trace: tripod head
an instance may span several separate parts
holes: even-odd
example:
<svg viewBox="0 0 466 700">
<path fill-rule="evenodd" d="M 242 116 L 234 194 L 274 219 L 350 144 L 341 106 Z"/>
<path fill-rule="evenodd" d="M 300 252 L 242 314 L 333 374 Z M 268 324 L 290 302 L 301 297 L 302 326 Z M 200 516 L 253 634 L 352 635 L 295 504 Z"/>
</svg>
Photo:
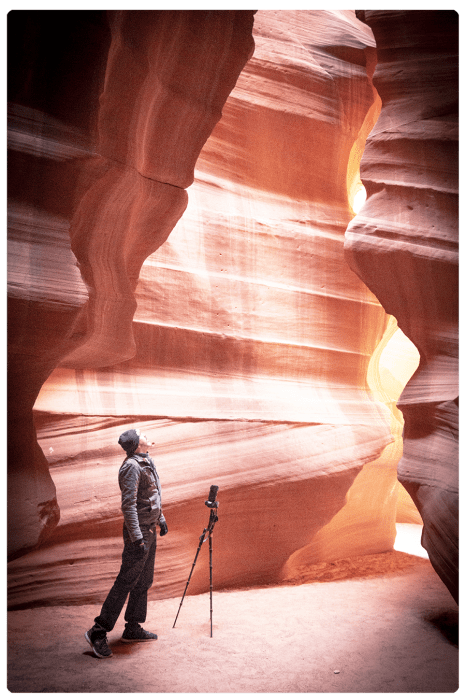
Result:
<svg viewBox="0 0 466 700">
<path fill-rule="evenodd" d="M 208 499 L 205 504 L 210 510 L 210 515 L 209 522 L 207 527 L 204 531 L 203 536 L 208 532 L 211 537 L 213 529 L 216 522 L 218 521 L 217 510 L 219 503 L 216 499 L 217 494 L 219 486 L 212 485 L 209 492 Z"/>
</svg>

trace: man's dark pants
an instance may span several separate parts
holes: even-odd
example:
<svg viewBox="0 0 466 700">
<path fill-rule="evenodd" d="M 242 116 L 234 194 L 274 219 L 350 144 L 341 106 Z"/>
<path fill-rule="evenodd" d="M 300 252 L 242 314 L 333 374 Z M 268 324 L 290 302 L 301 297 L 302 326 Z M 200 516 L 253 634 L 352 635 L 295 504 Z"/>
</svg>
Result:
<svg viewBox="0 0 466 700">
<path fill-rule="evenodd" d="M 144 541 L 144 548 L 132 543 L 127 529 L 124 524 L 123 531 L 124 549 L 122 555 L 122 562 L 120 571 L 103 605 L 99 616 L 95 619 L 95 623 L 109 632 L 113 629 L 129 594 L 128 602 L 125 613 L 125 620 L 129 623 L 145 623 L 147 612 L 147 593 L 153 582 L 157 539 L 156 526 L 140 526 Z"/>
</svg>

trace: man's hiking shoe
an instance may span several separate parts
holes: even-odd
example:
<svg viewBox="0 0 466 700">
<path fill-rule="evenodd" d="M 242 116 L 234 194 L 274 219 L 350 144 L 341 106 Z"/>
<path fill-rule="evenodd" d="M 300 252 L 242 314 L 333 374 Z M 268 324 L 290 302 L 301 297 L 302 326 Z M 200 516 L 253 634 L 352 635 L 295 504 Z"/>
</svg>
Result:
<svg viewBox="0 0 466 700">
<path fill-rule="evenodd" d="M 99 658 L 110 658 L 113 654 L 108 645 L 106 636 L 105 631 L 96 631 L 93 627 L 85 633 L 85 637 L 87 641 L 92 648 L 95 655 Z"/>
<path fill-rule="evenodd" d="M 158 638 L 156 634 L 149 632 L 145 630 L 139 625 L 136 627 L 127 627 L 126 626 L 120 641 L 127 643 L 139 642 L 154 641 Z"/>
</svg>

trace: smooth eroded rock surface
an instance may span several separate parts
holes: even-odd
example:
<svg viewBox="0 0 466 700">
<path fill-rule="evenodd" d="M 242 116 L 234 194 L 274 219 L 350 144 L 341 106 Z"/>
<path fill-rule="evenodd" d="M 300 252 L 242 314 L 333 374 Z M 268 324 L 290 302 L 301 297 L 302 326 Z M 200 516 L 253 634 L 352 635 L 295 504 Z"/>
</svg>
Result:
<svg viewBox="0 0 466 700">
<path fill-rule="evenodd" d="M 17 235 L 13 295 L 21 302 L 36 288 L 26 315 L 13 323 L 18 361 L 16 389 L 26 392 L 22 376 L 31 347 L 45 369 L 35 373 L 22 415 L 33 413 L 45 476 L 48 464 L 62 517 L 41 547 L 10 562 L 10 606 L 101 603 L 120 566 L 122 521 L 117 473 L 124 455 L 116 440 L 126 427 L 137 424 L 156 442 L 153 455 L 161 477 L 169 534 L 160 541 L 152 599 L 182 594 L 209 511 L 204 504 L 211 484 L 219 485 L 219 520 L 214 533 L 214 575 L 217 588 L 288 581 L 306 565 L 390 550 L 395 539 L 395 514 L 410 511 L 409 498 L 400 498 L 395 468 L 402 452 L 402 417 L 395 404 L 419 360 L 409 348 L 406 368 L 399 373 L 398 350 L 401 331 L 417 345 L 394 311 L 348 267 L 344 248 L 345 232 L 354 214 L 352 198 L 360 186 L 358 164 L 366 136 L 376 123 L 381 103 L 370 78 L 377 63 L 373 31 L 351 11 L 280 11 L 248 12 L 145 12 L 89 13 L 91 32 L 101 31 L 98 80 L 85 124 L 75 124 L 61 109 L 53 118 L 78 130 L 81 140 L 54 136 L 58 123 L 43 117 L 55 148 L 67 158 L 54 167 L 54 178 L 31 180 L 45 199 L 55 202 L 52 185 L 57 181 L 70 202 L 65 212 L 22 192 L 18 160 L 16 220 L 24 220 L 33 207 L 47 210 L 46 236 L 36 233 L 40 216 L 33 214 L 35 236 Z M 203 551 L 190 584 L 190 594 L 209 590 L 208 555 Z M 32 477 L 12 482 L 20 503 Z M 49 308 L 57 299 L 68 315 L 57 322 Z M 27 336 L 42 313 L 50 329 Z M 34 144 L 26 125 L 15 142 Z M 27 156 L 49 168 L 52 157 Z M 52 357 L 49 350 L 56 336 L 64 339 Z M 12 550 L 18 552 L 17 538 L 25 531 L 17 525 Z"/>
<path fill-rule="evenodd" d="M 398 402 L 405 421 L 403 457 L 398 466 L 398 477 L 414 499 L 424 521 L 423 541 L 433 565 L 456 599 L 458 593 L 458 197 L 458 14 L 453 11 L 365 11 L 361 16 L 373 29 L 377 45 L 378 62 L 374 75 L 374 84 L 383 102 L 380 117 L 368 140 L 361 165 L 361 175 L 368 193 L 366 205 L 350 225 L 346 238 L 347 259 L 389 313 L 395 316 L 401 329 L 420 351 L 420 365 Z"/>
<path fill-rule="evenodd" d="M 187 194 L 184 188 L 190 181 L 198 153 L 221 113 L 221 107 L 253 49 L 253 11 L 144 12 L 66 11 L 12 11 L 8 17 L 9 49 L 9 336 L 9 434 L 23 434 L 21 459 L 13 442 L 9 440 L 9 554 L 13 557 L 38 544 L 57 522 L 59 508 L 45 458 L 38 447 L 31 412 L 43 382 L 66 356 L 74 367 L 108 365 L 135 355 L 132 320 L 136 305 L 134 291 L 142 261 L 164 241 L 186 207 Z M 135 141 L 150 158 L 154 169 L 149 173 L 130 147 Z M 157 108 L 151 108 L 146 97 L 157 89 Z M 174 165 L 170 174 L 157 166 L 168 160 Z M 169 94 L 184 96 L 173 110 Z M 197 62 L 179 60 L 188 53 L 197 55 Z M 168 129 L 177 139 L 159 138 Z M 122 91 L 121 77 L 128 88 Z"/>
</svg>

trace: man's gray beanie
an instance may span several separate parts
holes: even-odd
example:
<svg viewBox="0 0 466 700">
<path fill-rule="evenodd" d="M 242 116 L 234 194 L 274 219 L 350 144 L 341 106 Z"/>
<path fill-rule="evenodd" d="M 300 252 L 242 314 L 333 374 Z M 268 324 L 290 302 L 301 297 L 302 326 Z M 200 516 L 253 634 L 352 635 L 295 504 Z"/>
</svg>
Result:
<svg viewBox="0 0 466 700">
<path fill-rule="evenodd" d="M 119 438 L 118 442 L 128 455 L 134 453 L 137 448 L 139 444 L 139 431 L 135 429 L 129 429 L 121 434 Z"/>
</svg>

